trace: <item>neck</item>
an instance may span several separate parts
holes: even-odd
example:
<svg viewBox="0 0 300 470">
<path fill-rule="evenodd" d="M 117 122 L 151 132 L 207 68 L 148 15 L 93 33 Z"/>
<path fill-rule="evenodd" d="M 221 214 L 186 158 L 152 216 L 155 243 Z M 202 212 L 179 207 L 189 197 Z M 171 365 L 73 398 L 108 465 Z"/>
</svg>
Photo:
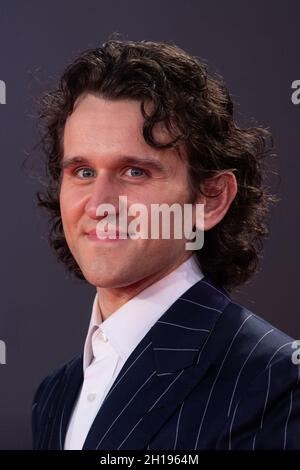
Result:
<svg viewBox="0 0 300 470">
<path fill-rule="evenodd" d="M 99 307 L 101 312 L 102 320 L 105 320 L 119 308 L 146 288 L 168 275 L 173 271 L 191 256 L 191 254 L 183 259 L 178 260 L 175 264 L 148 276 L 138 281 L 124 287 L 108 288 L 97 287 Z"/>
</svg>

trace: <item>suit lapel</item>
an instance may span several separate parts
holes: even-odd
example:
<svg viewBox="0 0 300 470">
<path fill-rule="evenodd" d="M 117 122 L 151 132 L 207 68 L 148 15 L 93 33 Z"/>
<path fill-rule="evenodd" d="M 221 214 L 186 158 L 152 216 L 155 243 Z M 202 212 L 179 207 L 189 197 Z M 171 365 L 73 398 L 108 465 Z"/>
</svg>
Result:
<svg viewBox="0 0 300 470">
<path fill-rule="evenodd" d="M 95 419 L 86 439 L 83 449 L 143 449 L 164 423 L 182 402 L 205 373 L 210 364 L 201 362 L 201 354 L 216 323 L 223 310 L 230 301 L 225 292 L 217 289 L 210 278 L 206 277 L 193 286 L 180 297 L 154 325 L 137 346 L 124 365 L 106 397 Z"/>
</svg>

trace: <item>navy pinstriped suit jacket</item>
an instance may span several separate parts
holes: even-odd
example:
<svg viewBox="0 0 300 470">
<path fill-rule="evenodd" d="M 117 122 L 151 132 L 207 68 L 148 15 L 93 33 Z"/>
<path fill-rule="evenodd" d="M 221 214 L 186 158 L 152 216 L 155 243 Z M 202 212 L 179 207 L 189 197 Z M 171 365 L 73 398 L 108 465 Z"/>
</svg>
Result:
<svg viewBox="0 0 300 470">
<path fill-rule="evenodd" d="M 225 291 L 206 276 L 187 291 L 164 313 L 140 342 L 127 360 L 107 395 L 93 423 L 82 449 L 123 450 L 143 449 L 168 450 L 227 449 L 300 449 L 300 367 L 292 362 L 292 339 L 250 311 L 232 302 Z M 45 379 L 36 392 L 33 405 L 32 420 L 34 449 L 63 449 L 68 422 L 83 380 L 82 354 Z"/>
</svg>

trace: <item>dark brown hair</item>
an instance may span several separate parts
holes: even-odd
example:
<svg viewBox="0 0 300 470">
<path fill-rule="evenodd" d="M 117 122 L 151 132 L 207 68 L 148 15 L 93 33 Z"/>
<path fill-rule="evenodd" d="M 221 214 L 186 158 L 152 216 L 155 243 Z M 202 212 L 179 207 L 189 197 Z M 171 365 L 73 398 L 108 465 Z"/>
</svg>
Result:
<svg viewBox="0 0 300 470">
<path fill-rule="evenodd" d="M 111 100 L 127 98 L 141 101 L 141 112 L 144 118 L 143 135 L 146 142 L 156 148 L 177 148 L 184 146 L 189 173 L 192 194 L 196 197 L 201 190 L 201 182 L 229 168 L 235 172 L 238 185 L 238 192 L 225 217 L 213 228 L 205 233 L 204 247 L 196 252 L 202 271 L 228 289 L 242 284 L 256 271 L 263 238 L 267 236 L 266 216 L 273 198 L 264 187 L 264 162 L 271 136 L 267 130 L 258 127 L 240 128 L 233 119 L 233 104 L 228 91 L 219 77 L 208 74 L 206 66 L 199 60 L 174 45 L 147 41 L 138 42 L 110 40 L 101 47 L 83 52 L 66 70 L 61 78 L 57 89 L 45 94 L 41 99 L 40 115 L 45 130 L 41 140 L 46 161 L 47 188 L 37 193 L 39 206 L 46 208 L 50 216 L 49 241 L 57 256 L 72 273 L 83 280 L 83 275 L 69 249 L 64 236 L 59 203 L 59 194 L 64 126 L 67 118 L 72 112 L 76 99 L 84 93 L 90 92 Z M 153 137 L 153 128 L 158 121 L 164 123 L 169 132 L 170 142 L 162 144 Z M 152 104 L 151 113 L 147 114 L 144 106 L 149 100 Z"/>
</svg>

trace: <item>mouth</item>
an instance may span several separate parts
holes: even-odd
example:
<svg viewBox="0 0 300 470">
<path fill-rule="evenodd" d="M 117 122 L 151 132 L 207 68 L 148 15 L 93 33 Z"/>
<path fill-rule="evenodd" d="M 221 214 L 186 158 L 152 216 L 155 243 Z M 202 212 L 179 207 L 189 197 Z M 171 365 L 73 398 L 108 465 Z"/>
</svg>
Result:
<svg viewBox="0 0 300 470">
<path fill-rule="evenodd" d="M 98 235 L 95 229 L 92 230 L 87 232 L 85 232 L 85 237 L 89 239 L 90 241 L 103 242 L 112 242 L 121 241 L 129 238 L 129 235 L 125 232 L 112 231 L 98 232 Z"/>
</svg>

